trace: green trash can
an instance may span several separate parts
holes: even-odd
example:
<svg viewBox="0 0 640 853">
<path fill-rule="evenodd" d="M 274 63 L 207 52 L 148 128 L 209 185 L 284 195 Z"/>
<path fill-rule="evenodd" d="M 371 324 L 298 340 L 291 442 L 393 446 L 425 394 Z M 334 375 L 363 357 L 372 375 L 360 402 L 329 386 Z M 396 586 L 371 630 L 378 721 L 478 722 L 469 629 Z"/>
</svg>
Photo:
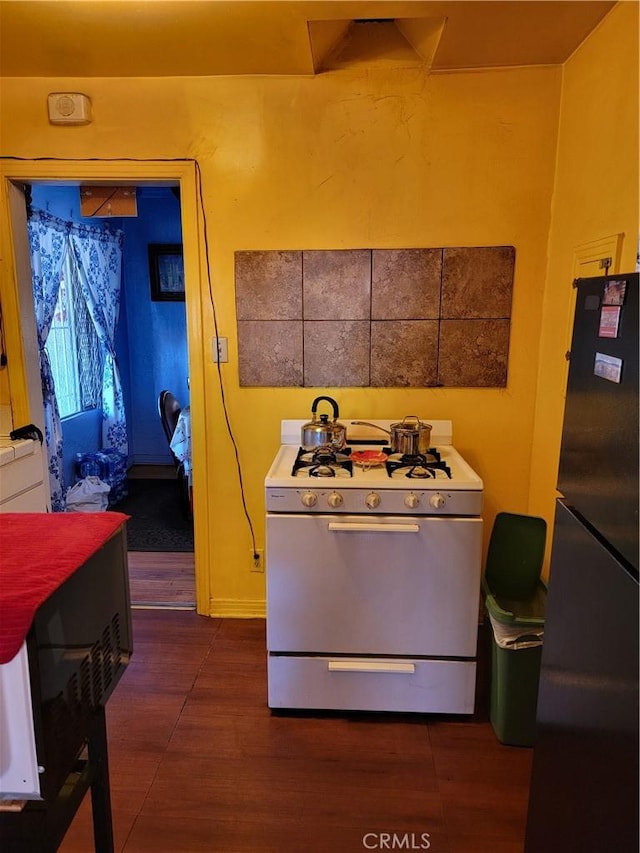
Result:
<svg viewBox="0 0 640 853">
<path fill-rule="evenodd" d="M 492 628 L 492 664 L 490 698 L 490 719 L 498 739 L 505 744 L 531 747 L 535 741 L 537 699 L 542 650 L 546 588 L 540 578 L 546 542 L 546 521 L 540 517 L 500 511 L 495 517 L 488 549 L 483 586 L 486 608 Z"/>
<path fill-rule="evenodd" d="M 547 589 L 543 582 L 539 581 L 533 595 L 522 601 L 508 600 L 492 594 L 485 585 L 485 603 L 492 630 L 490 709 L 490 721 L 499 740 L 504 744 L 529 747 L 534 745 L 536 732 L 536 713 L 544 628 L 544 616 Z"/>
</svg>

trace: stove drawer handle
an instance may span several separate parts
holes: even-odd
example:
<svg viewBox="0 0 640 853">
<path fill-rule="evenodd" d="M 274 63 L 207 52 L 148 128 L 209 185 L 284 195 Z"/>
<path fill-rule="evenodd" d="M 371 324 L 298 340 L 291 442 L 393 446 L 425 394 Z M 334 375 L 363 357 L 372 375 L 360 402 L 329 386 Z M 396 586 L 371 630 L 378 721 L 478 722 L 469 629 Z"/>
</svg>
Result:
<svg viewBox="0 0 640 853">
<path fill-rule="evenodd" d="M 402 662 L 378 661 L 350 660 L 330 660 L 328 663 L 328 670 L 335 672 L 360 672 L 415 674 L 415 664 Z"/>
<path fill-rule="evenodd" d="M 417 533 L 421 530 L 418 524 L 387 524 L 347 522 L 329 522 L 328 527 L 329 531 L 344 532 L 366 532 L 399 533 Z"/>
</svg>

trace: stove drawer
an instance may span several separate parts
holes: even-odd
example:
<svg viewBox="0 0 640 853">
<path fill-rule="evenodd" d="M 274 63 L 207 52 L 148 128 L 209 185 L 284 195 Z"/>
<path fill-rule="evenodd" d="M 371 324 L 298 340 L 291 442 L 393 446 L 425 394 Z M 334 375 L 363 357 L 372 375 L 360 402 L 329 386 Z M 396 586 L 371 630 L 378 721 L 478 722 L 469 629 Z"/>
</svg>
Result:
<svg viewBox="0 0 640 853">
<path fill-rule="evenodd" d="M 268 659 L 268 703 L 271 708 L 292 708 L 345 710 L 472 714 L 474 710 L 476 663 L 471 661 L 462 661 L 314 656 L 308 657 L 270 655 Z"/>
</svg>

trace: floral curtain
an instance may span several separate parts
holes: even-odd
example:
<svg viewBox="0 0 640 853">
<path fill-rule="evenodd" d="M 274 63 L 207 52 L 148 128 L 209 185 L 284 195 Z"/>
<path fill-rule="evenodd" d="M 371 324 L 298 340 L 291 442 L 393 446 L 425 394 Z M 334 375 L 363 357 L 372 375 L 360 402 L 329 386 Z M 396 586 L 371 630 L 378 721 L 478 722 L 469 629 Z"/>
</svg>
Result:
<svg viewBox="0 0 640 853">
<path fill-rule="evenodd" d="M 63 511 L 65 507 L 62 473 L 62 430 L 50 365 L 45 345 L 51 326 L 60 285 L 61 271 L 68 249 L 68 224 L 42 211 L 34 211 L 28 221 L 28 234 L 30 246 L 33 288 L 44 410 L 44 421 L 47 450 L 52 511 Z"/>
<path fill-rule="evenodd" d="M 34 210 L 28 220 L 34 299 L 39 349 L 52 507 L 53 511 L 65 511 L 65 485 L 63 481 L 62 430 L 51 369 L 45 346 L 51 326 L 59 290 L 62 269 L 66 258 L 79 284 L 97 334 L 105 353 L 102 394 L 102 448 L 114 448 L 127 455 L 128 447 L 122 389 L 115 357 L 114 341 L 119 311 L 123 232 L 113 232 L 89 226 L 64 221 L 44 211 Z"/>
<path fill-rule="evenodd" d="M 125 410 L 121 382 L 115 354 L 115 334 L 119 313 L 123 233 L 119 231 L 113 233 L 83 225 L 74 224 L 71 228 L 69 238 L 72 255 L 75 261 L 73 265 L 92 320 L 105 354 L 102 390 L 102 448 L 113 448 L 128 456 L 128 449 Z"/>
</svg>

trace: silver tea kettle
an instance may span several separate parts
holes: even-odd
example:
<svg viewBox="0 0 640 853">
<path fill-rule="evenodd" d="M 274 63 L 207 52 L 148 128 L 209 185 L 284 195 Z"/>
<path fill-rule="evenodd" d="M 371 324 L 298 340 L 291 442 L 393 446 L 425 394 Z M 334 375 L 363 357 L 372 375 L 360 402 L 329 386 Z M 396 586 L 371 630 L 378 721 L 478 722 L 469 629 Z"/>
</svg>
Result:
<svg viewBox="0 0 640 853">
<path fill-rule="evenodd" d="M 335 451 L 343 448 L 346 443 L 346 427 L 337 421 L 339 414 L 338 404 L 334 399 L 327 396 L 319 396 L 313 401 L 311 409 L 312 420 L 304 425 L 301 430 L 301 445 L 305 451 L 311 451 L 321 447 L 328 447 Z M 316 414 L 318 405 L 322 400 L 331 404 L 333 409 L 333 420 L 329 421 L 329 416 L 323 413 L 317 418 Z"/>
</svg>

